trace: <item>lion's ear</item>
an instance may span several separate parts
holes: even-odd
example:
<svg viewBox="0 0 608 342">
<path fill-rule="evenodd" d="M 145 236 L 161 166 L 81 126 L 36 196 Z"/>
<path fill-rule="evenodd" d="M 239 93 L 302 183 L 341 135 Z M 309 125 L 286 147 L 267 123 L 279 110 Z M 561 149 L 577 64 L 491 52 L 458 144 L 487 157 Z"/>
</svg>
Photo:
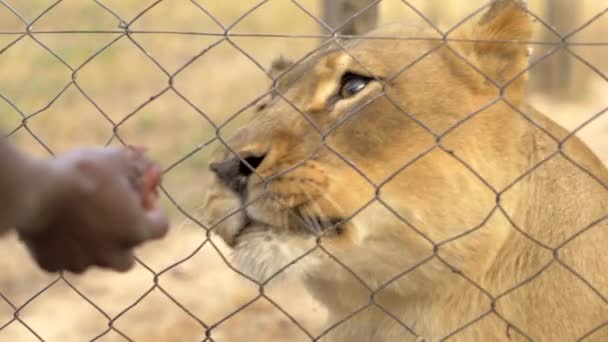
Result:
<svg viewBox="0 0 608 342">
<path fill-rule="evenodd" d="M 527 77 L 524 73 L 528 65 L 530 52 L 527 42 L 531 40 L 533 31 L 532 26 L 532 19 L 526 8 L 526 1 L 520 0 L 496 0 L 478 23 L 469 30 L 466 38 L 474 42 L 467 47 L 467 54 L 472 58 L 472 62 L 488 77 L 501 86 L 508 84 L 508 91 L 516 96 L 519 92 L 523 93 L 523 86 Z"/>
<path fill-rule="evenodd" d="M 275 78 L 280 75 L 292 66 L 294 63 L 290 60 L 282 56 L 279 57 L 272 62 L 271 67 L 269 73 L 273 78 Z"/>
</svg>

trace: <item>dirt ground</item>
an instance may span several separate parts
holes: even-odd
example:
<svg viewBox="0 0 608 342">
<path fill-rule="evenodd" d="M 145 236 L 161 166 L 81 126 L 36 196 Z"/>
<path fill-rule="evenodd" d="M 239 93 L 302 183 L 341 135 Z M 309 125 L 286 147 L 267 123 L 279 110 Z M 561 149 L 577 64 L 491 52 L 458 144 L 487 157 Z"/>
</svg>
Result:
<svg viewBox="0 0 608 342">
<path fill-rule="evenodd" d="M 205 230 L 193 220 L 201 217 L 200 208 L 207 177 L 206 161 L 215 144 L 205 145 L 217 134 L 213 124 L 219 125 L 264 92 L 270 81 L 250 58 L 267 67 L 273 58 L 281 54 L 296 59 L 315 48 L 320 40 L 304 36 L 320 34 L 319 25 L 290 1 L 270 1 L 235 25 L 234 32 L 268 34 L 298 34 L 301 38 L 234 37 L 211 49 L 174 77 L 174 88 L 148 103 L 149 99 L 167 87 L 167 76 L 134 43 L 138 44 L 171 75 L 221 37 L 210 35 L 155 33 L 134 33 L 130 40 L 124 36 L 89 62 L 88 58 L 118 36 L 116 18 L 91 1 L 64 0 L 33 25 L 39 31 L 81 30 L 88 31 L 104 30 L 111 33 L 46 33 L 25 37 L 4 51 L 20 34 L 0 34 L 0 93 L 13 104 L 0 100 L 0 125 L 11 132 L 23 121 L 19 112 L 36 115 L 29 119 L 28 127 L 46 148 L 22 127 L 10 139 L 32 153 L 44 156 L 84 145 L 114 143 L 110 121 L 118 122 L 131 114 L 135 114 L 117 129 L 119 137 L 129 143 L 148 146 L 152 155 L 168 172 L 165 177 L 163 203 L 170 212 L 174 226 L 166 238 L 137 250 L 141 264 L 124 275 L 92 269 L 83 276 L 45 274 L 37 269 L 15 237 L 11 234 L 0 241 L 0 341 L 124 341 L 130 339 L 138 341 L 202 341 L 209 337 L 214 341 L 306 341 L 328 328 L 324 325 L 325 310 L 297 283 L 270 283 L 261 296 L 257 285 L 231 270 L 228 249 L 216 238 L 207 241 Z M 605 56 L 606 47 L 577 47 L 577 51 L 605 75 L 600 76 L 577 62 L 577 80 L 586 80 L 569 96 L 533 88 L 530 92 L 530 102 L 568 128 L 575 129 L 608 106 L 608 66 L 601 56 Z M 222 33 L 223 29 L 190 1 L 162 1 L 133 24 L 134 30 Z M 608 163 L 608 115 L 602 115 L 582 128 L 579 134 L 604 161 Z M 259 1 L 247 0 L 238 2 L 198 1 L 226 28 Z M 400 1 L 384 1 L 381 10 L 382 21 L 421 21 Z M 103 1 L 121 18 L 132 19 L 153 1 Z M 7 2 L 30 21 L 54 2 L 41 0 Z M 22 32 L 25 26 L 0 2 L 0 32 Z M 446 8 L 440 28 L 447 28 L 476 6 L 468 4 Z M 608 30 L 608 22 L 604 20 L 581 33 L 581 41 L 606 39 L 593 33 Z M 319 1 L 303 0 L 296 2 L 315 15 L 320 13 Z M 72 71 L 43 48 L 40 42 L 77 71 L 76 85 L 71 83 Z M 581 22 L 597 11 L 598 3 L 584 1 L 586 7 Z M 93 100 L 95 106 L 83 96 L 79 87 Z M 409 2 L 424 9 L 424 1 Z M 234 124 L 228 124 L 221 132 L 230 131 Z M 52 100 L 67 86 L 57 101 Z"/>
</svg>

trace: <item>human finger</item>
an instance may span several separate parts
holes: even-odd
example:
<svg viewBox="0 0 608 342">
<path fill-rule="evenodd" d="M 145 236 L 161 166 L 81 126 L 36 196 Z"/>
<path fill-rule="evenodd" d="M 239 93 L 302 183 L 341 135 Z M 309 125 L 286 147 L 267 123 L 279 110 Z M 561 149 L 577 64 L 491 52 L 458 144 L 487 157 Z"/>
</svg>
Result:
<svg viewBox="0 0 608 342">
<path fill-rule="evenodd" d="M 141 217 L 140 221 L 139 226 L 144 235 L 146 239 L 159 239 L 165 236 L 169 229 L 169 221 L 168 217 L 163 209 L 161 207 L 151 210 L 145 211 Z"/>
<path fill-rule="evenodd" d="M 125 249 L 121 249 L 105 254 L 99 258 L 97 263 L 99 267 L 109 268 L 121 272 L 125 272 L 129 270 L 134 266 L 135 262 L 135 258 L 131 250 Z"/>
</svg>

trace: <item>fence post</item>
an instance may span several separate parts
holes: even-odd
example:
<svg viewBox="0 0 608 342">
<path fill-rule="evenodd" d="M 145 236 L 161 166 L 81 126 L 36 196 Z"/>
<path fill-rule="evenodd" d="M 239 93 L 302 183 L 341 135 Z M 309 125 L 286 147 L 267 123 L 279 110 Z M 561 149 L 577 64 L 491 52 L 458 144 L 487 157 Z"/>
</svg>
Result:
<svg viewBox="0 0 608 342">
<path fill-rule="evenodd" d="M 537 66 L 536 86 L 541 90 L 552 93 L 563 99 L 574 96 L 580 95 L 581 84 L 587 81 L 582 77 L 575 77 L 573 58 L 568 55 L 565 51 L 559 51 Z M 576 1 L 566 0 L 546 0 L 545 8 L 546 14 L 546 21 L 559 31 L 566 32 L 575 27 L 578 11 L 580 5 Z M 545 29 L 544 41 L 556 41 L 556 36 L 551 32 Z"/>
<path fill-rule="evenodd" d="M 344 35 L 362 35 L 376 28 L 378 23 L 378 5 L 373 6 L 353 19 L 349 21 L 352 16 L 371 5 L 376 0 L 324 0 L 324 7 L 323 18 L 325 22 L 334 29 L 348 21 L 344 26 L 342 26 L 337 32 Z"/>
</svg>

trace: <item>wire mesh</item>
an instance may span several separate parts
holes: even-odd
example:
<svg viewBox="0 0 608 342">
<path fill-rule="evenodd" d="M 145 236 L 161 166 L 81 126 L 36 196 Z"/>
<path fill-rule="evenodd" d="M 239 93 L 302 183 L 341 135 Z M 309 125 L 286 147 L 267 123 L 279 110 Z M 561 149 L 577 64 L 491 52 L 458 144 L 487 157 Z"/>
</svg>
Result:
<svg viewBox="0 0 608 342">
<path fill-rule="evenodd" d="M 322 147 L 329 150 L 358 173 L 376 191 L 366 204 L 336 225 L 350 220 L 373 203 L 380 203 L 433 247 L 433 253 L 379 286 L 373 287 L 320 243 L 283 267 L 260 284 L 233 266 L 211 237 L 216 225 L 209 227 L 199 221 L 193 213 L 181 206 L 168 189 L 163 188 L 164 195 L 183 214 L 204 229 L 206 237 L 191 254 L 160 270 L 155 270 L 142 260 L 137 261 L 152 277 L 152 282 L 139 298 L 117 314 L 109 314 L 85 294 L 63 273 L 20 305 L 13 302 L 0 291 L 0 298 L 12 308 L 13 318 L 2 325 L 0 331 L 14 324 L 21 324 L 38 340 L 46 340 L 22 315 L 23 310 L 61 280 L 107 320 L 108 327 L 91 340 L 100 340 L 113 331 L 128 341 L 130 336 L 115 325 L 121 317 L 137 306 L 153 291 L 159 290 L 186 314 L 194 319 L 205 330 L 203 341 L 214 341 L 214 330 L 256 302 L 264 300 L 279 311 L 311 341 L 319 340 L 358 314 L 370 308 L 380 310 L 393 322 L 401 326 L 418 340 L 424 340 L 415 327 L 407 324 L 375 299 L 375 295 L 401 278 L 432 262 L 440 262 L 469 284 L 479 290 L 490 303 L 488 309 L 475 318 L 466 322 L 438 340 L 448 340 L 467 328 L 492 315 L 505 323 L 509 328 L 529 340 L 534 340 L 495 308 L 499 300 L 532 282 L 551 266 L 558 264 L 581 281 L 597 295 L 597 300 L 608 305 L 608 299 L 588 280 L 560 258 L 560 251 L 572 241 L 608 219 L 608 212 L 555 247 L 545 244 L 529 234 L 512 219 L 502 203 L 502 196 L 525 178 L 556 157 L 560 156 L 591 177 L 604 188 L 608 190 L 608 184 L 581 165 L 564 150 L 564 146 L 573 136 L 605 114 L 608 108 L 601 110 L 573 130 L 565 137 L 557 137 L 510 101 L 503 93 L 512 82 L 531 68 L 560 51 L 564 51 L 570 56 L 585 65 L 607 83 L 608 76 L 573 50 L 572 46 L 607 46 L 603 42 L 574 43 L 569 39 L 607 14 L 608 7 L 566 34 L 560 33 L 535 13 L 528 11 L 529 15 L 558 38 L 555 42 L 532 41 L 527 43 L 548 46 L 549 50 L 508 82 L 500 84 L 485 76 L 499 91 L 500 95 L 483 107 L 465 116 L 445 131 L 438 133 L 415 116 L 400 108 L 397 100 L 384 91 L 351 111 L 339 122 L 326 131 L 318 127 L 307 113 L 280 91 L 276 83 L 278 77 L 274 75 L 236 42 L 235 38 L 251 37 L 274 38 L 312 38 L 322 40 L 321 44 L 293 65 L 287 72 L 310 56 L 331 44 L 364 66 L 349 50 L 344 42 L 362 37 L 342 34 L 340 29 L 367 11 L 379 5 L 383 0 L 372 1 L 348 20 L 336 27 L 331 27 L 296 0 L 290 0 L 305 15 L 317 22 L 327 32 L 323 34 L 267 34 L 234 32 L 235 27 L 270 0 L 260 1 L 227 26 L 202 4 L 195 0 L 190 2 L 220 28 L 220 32 L 187 32 L 167 30 L 142 30 L 133 28 L 135 23 L 164 1 L 156 0 L 140 11 L 128 21 L 104 1 L 92 0 L 95 4 L 112 16 L 118 23 L 116 30 L 36 30 L 36 24 L 64 1 L 59 0 L 52 3 L 33 20 L 29 20 L 6 1 L 0 0 L 0 4 L 22 23 L 23 30 L 0 32 L 0 35 L 17 36 L 0 50 L 0 56 L 22 40 L 30 39 L 70 71 L 71 79 L 45 106 L 31 113 L 22 109 L 7 96 L 0 93 L 0 98 L 21 116 L 21 123 L 11 131 L 9 135 L 25 131 L 51 155 L 55 151 L 28 125 L 31 120 L 52 106 L 69 89 L 76 89 L 81 95 L 111 127 L 113 133 L 107 143 L 128 143 L 120 134 L 118 130 L 166 93 L 174 94 L 206 120 L 216 132 L 214 137 L 181 156 L 164 170 L 166 176 L 197 153 L 215 143 L 222 144 L 255 172 L 254 168 L 236 151 L 224 137 L 224 130 L 245 111 L 252 108 L 261 99 L 272 94 L 279 97 L 311 124 L 324 141 L 347 120 L 366 106 L 380 98 L 386 99 L 435 139 L 435 143 L 380 182 L 372 180 L 352 161 L 326 143 Z M 482 222 L 447 240 L 435 241 L 405 218 L 378 195 L 383 186 L 424 157 L 437 150 L 445 152 L 477 178 L 496 198 L 495 203 Z M 544 132 L 558 148 L 502 189 L 495 188 L 471 165 L 443 144 L 444 139 L 462 125 L 497 103 L 504 103 L 531 125 Z M 317 333 L 311 331 L 265 292 L 265 287 L 287 269 L 314 252 L 320 252 L 333 260 L 356 279 L 370 293 L 369 301 L 346 316 Z M 501 213 L 516 231 L 537 246 L 549 252 L 552 256 L 537 272 L 498 294 L 493 294 L 461 271 L 438 252 L 442 246 L 472 234 L 482 228 L 495 213 Z M 229 44 L 251 62 L 275 84 L 222 122 L 218 124 L 186 94 L 175 85 L 174 80 L 183 73 L 187 73 L 191 65 L 223 42 Z M 160 281 L 165 274 L 192 258 L 204 247 L 213 248 L 234 272 L 259 286 L 258 294 L 219 320 L 212 322 L 203 320 L 173 296 L 170 290 L 164 288 Z M 79 77 L 82 69 L 119 42 L 126 42 L 142 52 L 166 78 L 166 84 L 128 114 L 117 120 L 107 113 L 81 85 Z M 212 37 L 218 39 L 172 73 L 135 38 L 133 34 L 160 35 L 166 34 Z M 386 79 L 375 78 L 383 87 L 441 47 L 447 48 L 464 63 L 482 75 L 483 71 L 447 42 L 471 42 L 471 40 L 453 38 L 451 34 L 491 6 L 492 2 L 487 3 L 460 20 L 447 31 L 443 31 L 407 0 L 402 0 L 403 4 L 420 16 L 439 37 L 369 37 L 365 39 L 383 39 L 436 40 L 437 46 Z M 47 34 L 98 34 L 116 34 L 114 38 L 80 64 L 75 67 L 38 38 Z M 608 326 L 608 318 L 579 337 L 580 341 Z M 300 166 L 304 160 L 264 180 L 265 185 Z M 243 208 L 259 199 L 254 198 L 245 203 Z"/>
</svg>

